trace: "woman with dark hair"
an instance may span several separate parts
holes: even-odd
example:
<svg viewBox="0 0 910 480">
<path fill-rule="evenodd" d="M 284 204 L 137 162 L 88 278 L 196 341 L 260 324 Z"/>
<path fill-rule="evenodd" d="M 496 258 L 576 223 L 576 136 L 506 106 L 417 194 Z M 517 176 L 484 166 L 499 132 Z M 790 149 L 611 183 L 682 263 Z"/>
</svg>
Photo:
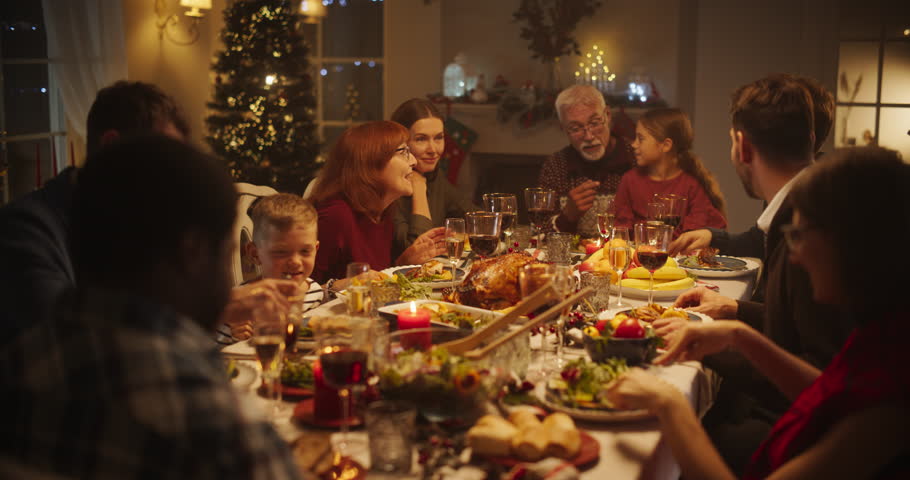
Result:
<svg viewBox="0 0 910 480">
<path fill-rule="evenodd" d="M 395 244 L 398 251 L 412 244 L 418 236 L 432 228 L 442 226 L 446 217 L 462 217 L 466 212 L 480 210 L 467 196 L 448 181 L 445 176 L 440 174 L 437 168 L 445 147 L 443 117 L 435 106 L 427 100 L 414 98 L 401 104 L 392 115 L 391 120 L 400 124 L 409 130 L 408 146 L 416 159 L 415 174 L 410 177 L 413 188 L 413 196 L 401 200 L 395 219 Z"/>
<path fill-rule="evenodd" d="M 400 125 L 389 121 L 378 121 L 352 127 L 343 132 L 331 151 L 327 162 L 320 174 L 319 180 L 309 198 L 317 209 L 319 248 L 312 277 L 320 282 L 345 278 L 347 264 L 351 262 L 366 262 L 376 271 L 392 266 L 391 250 L 394 231 L 393 215 L 400 197 L 412 195 L 413 189 L 411 179 L 416 162 L 407 145 L 408 131 Z M 430 230 L 421 235 L 396 259 L 398 264 L 422 263 L 437 255 L 444 254 L 444 228 Z"/>
<path fill-rule="evenodd" d="M 640 116 L 636 129 L 636 138 L 632 145 L 638 167 L 628 171 L 622 178 L 615 196 L 616 225 L 628 226 L 648 220 L 647 204 L 653 201 L 654 194 L 674 194 L 687 198 L 686 207 L 678 226 L 681 232 L 708 227 L 722 229 L 726 227 L 724 199 L 717 182 L 701 161 L 692 151 L 694 136 L 692 127 L 687 115 L 679 109 L 672 108 L 651 109 Z"/>
<path fill-rule="evenodd" d="M 795 210 L 792 224 L 784 229 L 792 260 L 808 271 L 815 301 L 836 305 L 854 314 L 858 326 L 824 372 L 782 349 L 742 321 L 722 321 L 688 325 L 670 337 L 668 352 L 654 361 L 658 363 L 696 359 L 730 348 L 737 350 L 794 402 L 754 455 L 744 475 L 748 478 L 910 478 L 910 443 L 906 442 L 910 425 L 910 381 L 904 353 L 910 333 L 910 317 L 903 297 L 906 284 L 895 275 L 910 270 L 910 257 L 903 251 L 910 242 L 910 165 L 903 163 L 896 152 L 874 147 L 839 150 L 813 166 L 798 181 L 789 195 Z M 675 388 L 640 369 L 633 369 L 609 387 L 611 400 L 620 408 L 646 408 L 656 415 L 686 478 L 730 478 L 734 477 L 711 444 L 685 397 Z M 881 255 L 869 258 L 869 248 Z"/>
</svg>

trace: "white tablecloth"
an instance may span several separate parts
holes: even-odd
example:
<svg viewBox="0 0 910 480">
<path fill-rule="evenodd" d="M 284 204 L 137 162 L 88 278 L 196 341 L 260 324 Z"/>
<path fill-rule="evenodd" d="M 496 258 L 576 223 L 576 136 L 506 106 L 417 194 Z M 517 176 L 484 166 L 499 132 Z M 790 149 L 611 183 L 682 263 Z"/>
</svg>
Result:
<svg viewBox="0 0 910 480">
<path fill-rule="evenodd" d="M 579 427 L 588 431 L 600 442 L 600 457 L 597 464 L 582 473 L 582 478 L 639 479 L 678 479 L 680 474 L 679 467 L 668 445 L 663 441 L 657 420 L 626 423 L 600 423 L 578 422 Z M 656 374 L 682 391 L 699 414 L 703 414 L 710 405 L 713 398 L 715 382 L 698 362 L 687 362 L 655 369 Z M 737 299 L 749 299 L 756 275 L 748 275 L 742 277 L 723 279 L 703 279 L 705 283 L 718 286 L 721 294 Z M 301 433 L 298 427 L 289 421 L 294 405 L 288 404 L 282 407 L 275 423 L 278 430 L 284 438 L 291 440 Z M 310 314 L 331 313 L 343 313 L 346 309 L 340 301 L 332 301 L 315 310 Z M 265 401 L 252 393 L 246 397 L 246 408 L 260 413 L 265 410 Z M 252 348 L 243 342 L 224 348 L 225 352 L 237 354 L 253 354 Z M 632 305 L 643 305 L 647 301 L 623 297 Z M 659 302 L 668 306 L 672 301 Z"/>
</svg>

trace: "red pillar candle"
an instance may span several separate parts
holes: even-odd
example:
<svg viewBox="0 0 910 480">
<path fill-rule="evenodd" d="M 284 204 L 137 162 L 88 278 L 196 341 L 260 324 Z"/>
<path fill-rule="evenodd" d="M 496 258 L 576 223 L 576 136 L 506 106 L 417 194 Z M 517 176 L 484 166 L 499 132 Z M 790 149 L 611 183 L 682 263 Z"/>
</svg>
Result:
<svg viewBox="0 0 910 480">
<path fill-rule="evenodd" d="M 410 309 L 405 309 L 397 311 L 398 330 L 404 330 L 422 328 L 429 328 L 430 324 L 430 312 L 425 309 L 418 309 L 415 302 L 410 302 Z M 412 349 L 424 350 L 429 349 L 431 342 L 431 336 L 430 332 L 414 333 L 400 336 L 400 344 L 403 349 Z"/>
</svg>

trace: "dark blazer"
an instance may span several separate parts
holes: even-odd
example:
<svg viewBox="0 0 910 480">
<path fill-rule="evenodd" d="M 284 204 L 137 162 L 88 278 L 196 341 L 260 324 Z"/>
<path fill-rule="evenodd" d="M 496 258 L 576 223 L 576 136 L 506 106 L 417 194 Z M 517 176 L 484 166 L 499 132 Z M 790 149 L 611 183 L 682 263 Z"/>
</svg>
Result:
<svg viewBox="0 0 910 480">
<path fill-rule="evenodd" d="M 41 188 L 0 209 L 0 307 L 0 324 L 4 329 L 3 337 L 9 339 L 21 329 L 50 314 L 57 299 L 62 292 L 75 285 L 75 277 L 69 251 L 69 214 L 70 200 L 75 178 L 75 168 L 68 168 Z"/>
<path fill-rule="evenodd" d="M 843 346 L 855 324 L 847 313 L 829 305 L 819 304 L 813 300 L 812 289 L 807 272 L 789 261 L 789 251 L 780 228 L 792 221 L 793 209 L 789 201 L 785 201 L 773 219 L 768 233 L 766 248 L 768 255 L 755 289 L 763 294 L 764 302 L 738 301 L 738 318 L 760 331 L 783 348 L 801 357 L 822 370 Z M 722 375 L 724 379 L 721 389 L 735 389 L 755 399 L 757 403 L 778 414 L 783 413 L 791 402 L 761 375 L 739 354 L 726 352 L 705 359 L 705 364 Z"/>
<path fill-rule="evenodd" d="M 754 224 L 749 230 L 737 234 L 733 234 L 721 229 L 708 228 L 712 235 L 711 246 L 718 249 L 720 254 L 733 256 L 763 258 L 765 257 L 765 233 Z"/>
</svg>

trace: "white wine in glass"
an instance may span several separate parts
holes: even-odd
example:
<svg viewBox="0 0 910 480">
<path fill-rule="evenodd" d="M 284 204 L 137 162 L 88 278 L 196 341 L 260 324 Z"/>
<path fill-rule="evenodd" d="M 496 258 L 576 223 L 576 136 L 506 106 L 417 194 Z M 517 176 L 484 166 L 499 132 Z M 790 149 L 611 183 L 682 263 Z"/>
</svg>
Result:
<svg viewBox="0 0 910 480">
<path fill-rule="evenodd" d="M 453 281 L 457 280 L 456 262 L 461 258 L 463 251 L 466 237 L 465 228 L 465 223 L 464 219 L 458 218 L 447 218 L 445 221 L 445 238 L 446 252 L 447 256 L 450 261 L 452 269 L 452 277 Z"/>
<path fill-rule="evenodd" d="M 632 250 L 629 241 L 629 233 L 627 227 L 614 227 L 612 234 L 612 238 L 608 246 L 607 254 L 610 262 L 619 277 L 618 287 L 619 291 L 616 308 L 627 306 L 622 303 L 622 275 L 631 263 Z"/>
</svg>

